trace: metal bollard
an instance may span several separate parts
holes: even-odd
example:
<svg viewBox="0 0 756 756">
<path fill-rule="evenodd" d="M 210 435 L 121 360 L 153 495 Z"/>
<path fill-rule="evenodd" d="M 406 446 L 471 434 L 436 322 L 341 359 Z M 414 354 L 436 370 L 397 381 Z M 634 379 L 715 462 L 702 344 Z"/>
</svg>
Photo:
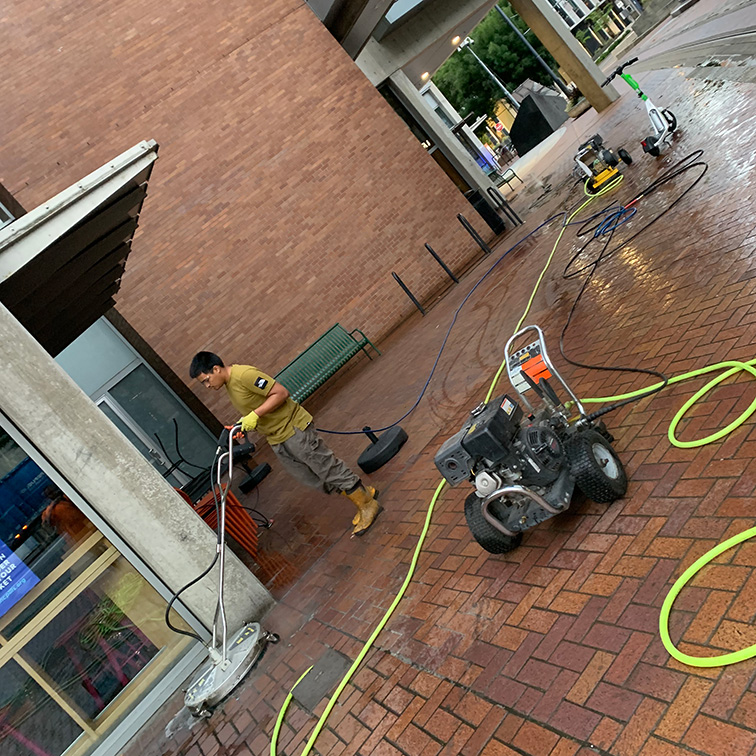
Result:
<svg viewBox="0 0 756 756">
<path fill-rule="evenodd" d="M 426 243 L 425 247 L 434 258 L 449 276 L 455 283 L 459 283 L 459 280 L 450 269 L 428 243 Z"/>
<path fill-rule="evenodd" d="M 457 214 L 457 218 L 463 226 L 487 255 L 492 253 L 491 249 L 477 232 L 467 219 L 461 214 Z"/>
<path fill-rule="evenodd" d="M 522 225 L 523 221 L 511 207 L 497 188 L 494 187 L 490 187 L 486 190 L 496 206 L 504 212 L 505 214 L 513 223 Z"/>
<path fill-rule="evenodd" d="M 392 275 L 397 282 L 407 295 L 423 316 L 425 316 L 426 312 L 420 303 L 401 279 L 396 273 L 392 271 Z"/>
</svg>

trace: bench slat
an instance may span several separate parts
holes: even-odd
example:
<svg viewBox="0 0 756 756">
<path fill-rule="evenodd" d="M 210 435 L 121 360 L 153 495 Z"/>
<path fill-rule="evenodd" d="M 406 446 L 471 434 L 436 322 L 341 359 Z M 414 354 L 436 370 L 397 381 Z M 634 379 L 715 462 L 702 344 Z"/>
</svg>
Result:
<svg viewBox="0 0 756 756">
<path fill-rule="evenodd" d="M 310 395 L 360 351 L 369 345 L 374 349 L 373 345 L 361 331 L 355 330 L 350 334 L 338 322 L 322 335 L 276 375 L 274 379 L 284 385 L 296 401 L 301 401 Z M 359 337 L 354 336 L 355 332 Z"/>
</svg>

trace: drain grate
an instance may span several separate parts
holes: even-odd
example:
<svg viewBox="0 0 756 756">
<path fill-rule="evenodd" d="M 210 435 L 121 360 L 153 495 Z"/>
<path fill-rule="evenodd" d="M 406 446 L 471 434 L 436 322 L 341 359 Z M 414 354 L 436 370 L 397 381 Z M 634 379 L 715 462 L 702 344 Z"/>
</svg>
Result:
<svg viewBox="0 0 756 756">
<path fill-rule="evenodd" d="M 303 708 L 312 713 L 324 696 L 330 695 L 351 666 L 352 660 L 329 647 L 321 658 L 316 662 L 312 669 L 300 683 L 294 688 L 293 697 Z"/>
</svg>

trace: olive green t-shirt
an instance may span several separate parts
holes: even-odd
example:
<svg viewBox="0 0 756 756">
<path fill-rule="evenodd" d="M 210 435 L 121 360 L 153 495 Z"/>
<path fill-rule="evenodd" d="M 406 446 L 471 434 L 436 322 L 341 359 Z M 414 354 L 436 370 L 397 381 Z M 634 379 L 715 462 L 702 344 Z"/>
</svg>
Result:
<svg viewBox="0 0 756 756">
<path fill-rule="evenodd" d="M 253 366 L 235 364 L 231 366 L 229 379 L 225 385 L 230 400 L 235 409 L 243 416 L 258 408 L 265 400 L 275 382 L 273 378 Z M 267 437 L 270 444 L 280 444 L 292 437 L 296 429 L 305 430 L 312 420 L 312 416 L 289 396 L 284 404 L 260 418 L 256 430 Z"/>
</svg>

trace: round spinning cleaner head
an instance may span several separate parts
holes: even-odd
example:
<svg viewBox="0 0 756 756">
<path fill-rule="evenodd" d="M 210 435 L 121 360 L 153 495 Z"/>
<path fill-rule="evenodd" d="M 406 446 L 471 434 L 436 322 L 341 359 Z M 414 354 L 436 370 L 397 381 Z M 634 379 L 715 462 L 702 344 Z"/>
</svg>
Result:
<svg viewBox="0 0 756 756">
<path fill-rule="evenodd" d="M 204 667 L 199 675 L 186 691 L 184 701 L 185 705 L 194 716 L 205 717 L 210 715 L 213 708 L 234 690 L 262 655 L 268 642 L 277 643 L 279 639 L 277 634 L 264 631 L 258 623 L 250 623 L 242 628 L 229 644 L 225 660 L 220 659 Z"/>
</svg>

